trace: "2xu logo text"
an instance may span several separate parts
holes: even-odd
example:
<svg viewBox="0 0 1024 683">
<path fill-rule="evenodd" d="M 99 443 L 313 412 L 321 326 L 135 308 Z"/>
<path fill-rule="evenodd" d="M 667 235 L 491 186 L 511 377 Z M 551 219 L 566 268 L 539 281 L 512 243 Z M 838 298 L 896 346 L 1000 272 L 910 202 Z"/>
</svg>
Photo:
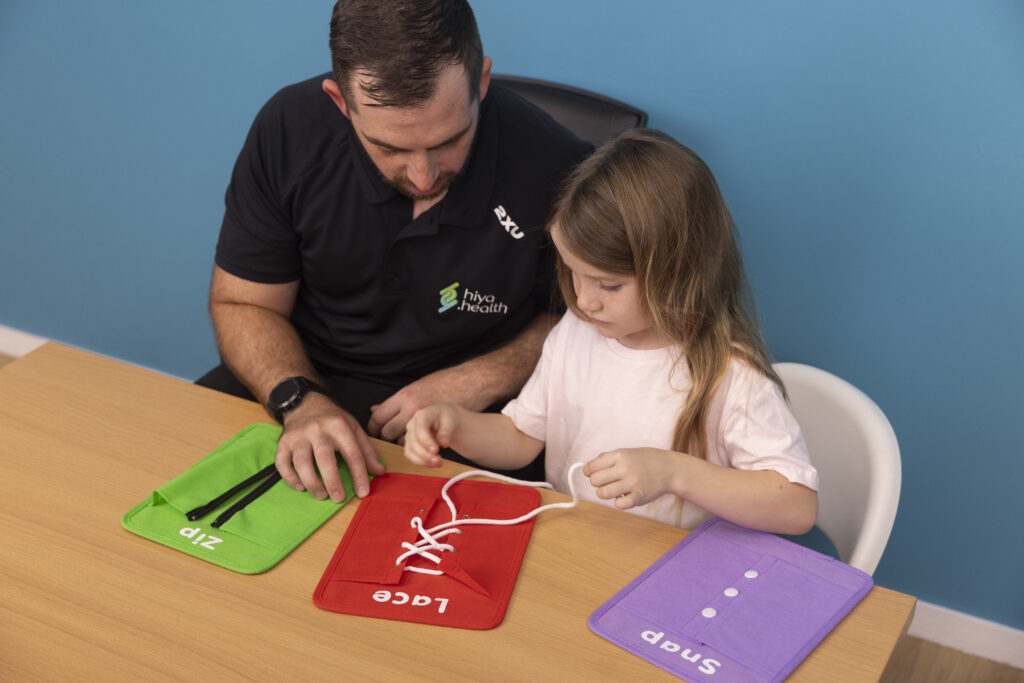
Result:
<svg viewBox="0 0 1024 683">
<path fill-rule="evenodd" d="M 494 209 L 494 212 L 505 231 L 515 239 L 521 239 L 524 235 L 524 234 L 513 220 L 506 210 L 501 204 Z"/>
<path fill-rule="evenodd" d="M 438 603 L 438 613 L 443 614 L 447 608 L 448 598 L 432 598 L 428 596 L 420 595 L 411 596 L 407 593 L 398 591 L 393 594 L 389 591 L 385 590 L 377 590 L 372 596 L 375 601 L 382 603 L 390 603 L 396 605 L 400 605 L 409 604 L 413 606 L 422 607 L 430 606 L 432 602 Z"/>
<path fill-rule="evenodd" d="M 192 539 L 192 545 L 198 545 L 206 549 L 215 550 L 215 545 L 222 542 L 220 538 L 200 532 L 202 528 L 198 527 L 194 528 L 185 527 L 179 530 L 179 534 L 187 538 Z"/>
</svg>

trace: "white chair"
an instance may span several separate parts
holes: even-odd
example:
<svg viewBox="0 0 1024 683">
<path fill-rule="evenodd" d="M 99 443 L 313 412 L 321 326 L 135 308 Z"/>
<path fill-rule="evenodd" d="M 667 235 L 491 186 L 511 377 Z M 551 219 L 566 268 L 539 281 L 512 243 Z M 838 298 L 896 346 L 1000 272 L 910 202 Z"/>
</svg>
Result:
<svg viewBox="0 0 1024 683">
<path fill-rule="evenodd" d="M 869 574 L 873 574 L 887 544 L 897 511 L 901 484 L 901 460 L 896 436 L 885 414 L 867 395 L 846 381 L 821 369 L 797 363 L 778 363 L 773 366 L 785 384 L 793 411 L 803 431 L 811 459 L 820 475 L 818 527 L 834 544 L 842 561 Z"/>
</svg>

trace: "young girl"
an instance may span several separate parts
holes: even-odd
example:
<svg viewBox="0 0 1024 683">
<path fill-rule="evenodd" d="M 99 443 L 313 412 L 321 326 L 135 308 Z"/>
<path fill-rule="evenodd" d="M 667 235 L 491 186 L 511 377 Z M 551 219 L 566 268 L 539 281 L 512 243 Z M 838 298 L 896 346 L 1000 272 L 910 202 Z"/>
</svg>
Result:
<svg viewBox="0 0 1024 683">
<path fill-rule="evenodd" d="M 480 414 L 446 403 L 421 409 L 406 426 L 405 455 L 416 464 L 440 466 L 439 448 L 448 447 L 489 468 L 514 469 L 526 465 L 546 447 L 546 478 L 558 491 L 569 492 L 569 467 L 580 462 L 591 486 L 575 482 L 581 497 L 689 529 L 714 514 L 749 528 L 796 535 L 812 528 L 817 514 L 817 472 L 810 463 L 799 427 L 787 406 L 780 380 L 770 365 L 760 331 L 742 303 L 747 288 L 732 222 L 711 171 L 692 151 L 654 130 L 635 130 L 601 147 L 569 176 L 553 209 L 549 230 L 559 255 L 558 279 L 569 310 L 547 337 L 539 364 L 521 393 L 499 414 Z"/>
</svg>

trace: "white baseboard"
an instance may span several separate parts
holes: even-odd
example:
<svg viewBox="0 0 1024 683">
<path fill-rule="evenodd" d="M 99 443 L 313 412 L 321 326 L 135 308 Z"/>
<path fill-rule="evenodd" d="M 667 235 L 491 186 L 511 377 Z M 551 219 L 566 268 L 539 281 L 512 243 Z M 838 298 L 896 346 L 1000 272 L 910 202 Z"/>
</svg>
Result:
<svg viewBox="0 0 1024 683">
<path fill-rule="evenodd" d="M 0 325 L 0 354 L 16 358 L 26 354 L 45 343 L 51 340 L 2 325 Z M 179 379 L 188 382 L 193 381 L 161 370 L 157 370 L 144 365 L 121 359 L 98 351 L 83 349 L 92 353 L 133 365 L 140 368 Z M 67 342 L 61 342 L 73 348 L 81 348 Z"/>
<path fill-rule="evenodd" d="M 15 357 L 19 357 L 31 351 L 50 340 L 5 326 L 0 325 L 0 354 Z"/>
<path fill-rule="evenodd" d="M 926 640 L 973 655 L 1024 669 L 1024 631 L 973 616 L 923 601 L 918 601 L 914 618 L 908 630 L 909 635 Z"/>
</svg>

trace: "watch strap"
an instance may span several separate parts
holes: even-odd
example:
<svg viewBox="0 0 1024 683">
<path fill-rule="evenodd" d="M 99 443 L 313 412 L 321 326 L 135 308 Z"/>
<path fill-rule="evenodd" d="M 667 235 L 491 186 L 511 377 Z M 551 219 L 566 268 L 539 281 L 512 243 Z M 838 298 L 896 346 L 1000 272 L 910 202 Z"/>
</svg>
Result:
<svg viewBox="0 0 1024 683">
<path fill-rule="evenodd" d="M 277 422 L 282 424 L 285 414 L 298 407 L 310 392 L 319 393 L 329 397 L 329 392 L 318 384 L 303 376 L 288 377 L 277 384 L 270 394 L 271 398 L 281 388 L 287 384 L 293 384 L 295 390 L 283 404 L 268 400 L 268 409 Z"/>
</svg>

